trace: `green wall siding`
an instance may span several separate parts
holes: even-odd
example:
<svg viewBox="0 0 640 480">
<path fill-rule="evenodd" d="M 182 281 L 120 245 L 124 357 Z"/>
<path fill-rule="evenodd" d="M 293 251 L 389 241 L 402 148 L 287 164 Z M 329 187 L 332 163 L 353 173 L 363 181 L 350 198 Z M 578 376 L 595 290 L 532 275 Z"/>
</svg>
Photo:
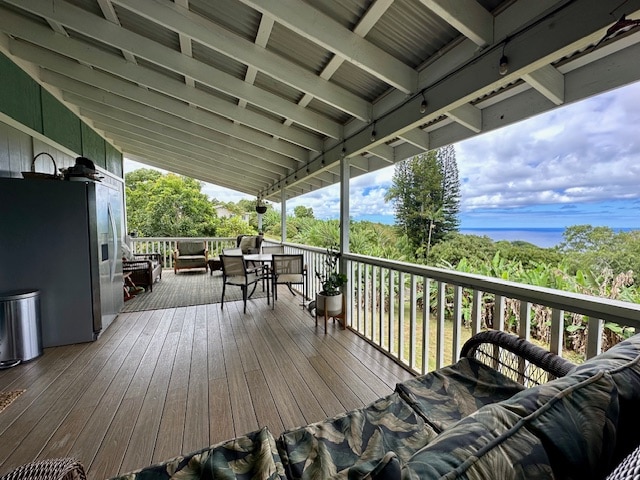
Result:
<svg viewBox="0 0 640 480">
<path fill-rule="evenodd" d="M 42 89 L 42 104 L 43 132 L 45 136 L 68 148 L 74 152 L 79 152 L 82 150 L 81 121 L 77 116 L 48 92 Z"/>
<path fill-rule="evenodd" d="M 114 147 L 110 143 L 106 143 L 106 169 L 110 172 L 122 178 L 123 178 L 122 154 Z"/>
<path fill-rule="evenodd" d="M 0 111 L 32 130 L 43 135 L 77 154 L 89 158 L 97 165 L 122 178 L 123 174 L 122 154 L 41 86 L 7 57 L 0 52 Z"/>
<path fill-rule="evenodd" d="M 96 165 L 106 169 L 106 153 L 105 140 L 86 124 L 83 122 L 81 126 L 82 132 L 82 156 L 83 156 L 93 161 Z"/>
<path fill-rule="evenodd" d="M 8 58 L 0 53 L 0 110 L 13 119 L 37 132 L 42 133 L 43 128 L 42 121 L 41 94 L 40 93 L 41 87 L 28 75 Z"/>
</svg>

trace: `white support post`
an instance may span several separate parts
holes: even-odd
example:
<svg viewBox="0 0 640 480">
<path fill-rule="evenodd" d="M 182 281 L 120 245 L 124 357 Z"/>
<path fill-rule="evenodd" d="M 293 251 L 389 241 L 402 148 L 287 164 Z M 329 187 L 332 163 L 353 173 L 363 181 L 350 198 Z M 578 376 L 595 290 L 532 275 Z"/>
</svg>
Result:
<svg viewBox="0 0 640 480">
<path fill-rule="evenodd" d="M 281 191 L 281 241 L 282 243 L 286 242 L 287 238 L 286 225 L 286 193 L 284 187 Z"/>
<path fill-rule="evenodd" d="M 349 276 L 348 263 L 342 254 L 349 252 L 349 210 L 350 208 L 349 203 L 350 187 L 349 183 L 350 179 L 350 160 L 344 156 L 340 163 L 340 233 L 340 262 L 339 271 Z M 354 285 L 347 283 L 347 288 L 343 287 L 343 293 L 345 296 L 346 305 L 350 305 L 352 300 L 352 293 Z M 352 320 L 344 318 L 345 326 Z"/>
</svg>

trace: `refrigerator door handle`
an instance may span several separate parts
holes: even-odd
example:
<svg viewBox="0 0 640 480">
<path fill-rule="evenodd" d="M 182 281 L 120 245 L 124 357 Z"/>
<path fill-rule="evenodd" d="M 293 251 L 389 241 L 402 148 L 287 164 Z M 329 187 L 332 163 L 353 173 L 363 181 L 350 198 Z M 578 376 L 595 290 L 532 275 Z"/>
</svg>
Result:
<svg viewBox="0 0 640 480">
<path fill-rule="evenodd" d="M 118 245 L 117 240 L 117 229 L 110 202 L 107 206 L 107 210 L 108 214 L 110 231 L 110 239 L 113 245 L 113 254 L 109 258 L 109 262 L 110 280 L 113 282 L 115 275 L 118 251 L 117 250 Z"/>
</svg>

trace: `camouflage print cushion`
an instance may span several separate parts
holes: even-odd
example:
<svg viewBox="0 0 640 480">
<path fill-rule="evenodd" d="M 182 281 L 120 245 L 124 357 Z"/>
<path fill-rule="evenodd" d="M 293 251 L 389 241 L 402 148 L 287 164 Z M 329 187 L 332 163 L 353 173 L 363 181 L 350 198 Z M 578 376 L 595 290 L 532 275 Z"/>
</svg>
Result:
<svg viewBox="0 0 640 480">
<path fill-rule="evenodd" d="M 398 384 L 396 390 L 438 433 L 487 404 L 499 402 L 510 397 L 524 389 L 522 385 L 508 378 L 502 374 L 474 359 L 464 358 L 453 365 L 433 371 L 423 376 Z"/>
<path fill-rule="evenodd" d="M 437 439 L 415 455 L 403 468 L 403 478 L 426 478 L 447 474 L 445 478 L 495 478 L 506 479 L 557 478 L 568 479 L 601 478 L 609 471 L 610 459 L 615 444 L 616 426 L 618 422 L 618 399 L 616 387 L 608 373 L 600 372 L 592 376 L 567 376 L 522 392 L 498 404 L 487 405 L 442 433 Z"/>
<path fill-rule="evenodd" d="M 368 462 L 371 469 L 382 460 L 388 452 L 393 452 L 402 460 L 406 460 L 415 452 L 426 445 L 436 434 L 410 406 L 395 393 L 378 400 L 367 407 L 342 414 L 323 421 L 283 433 L 278 440 L 278 446 L 287 475 L 291 479 L 313 479 L 327 478 L 357 464 Z"/>
<path fill-rule="evenodd" d="M 522 418 L 498 404 L 492 404 L 484 407 L 441 434 L 425 448 L 416 454 L 402 467 L 402 480 L 434 479 L 438 478 L 455 479 L 498 479 L 547 480 L 554 479 L 546 453 L 538 438 L 525 428 L 513 428 Z"/>
<path fill-rule="evenodd" d="M 569 374 L 573 375 L 580 374 L 594 374 L 599 371 L 606 371 L 615 383 L 618 391 L 620 410 L 620 419 L 617 432 L 616 443 L 612 461 L 612 466 L 617 464 L 639 443 L 638 426 L 640 426 L 640 371 L 640 333 L 616 345 L 607 351 L 574 368 Z"/>
<path fill-rule="evenodd" d="M 217 478 L 222 479 L 247 479 L 266 480 L 285 479 L 284 470 L 273 437 L 266 427 L 260 430 L 235 439 L 226 441 L 199 451 L 130 473 L 115 478 L 112 480 L 167 480 L 171 478 L 178 478 L 182 480 L 196 480 Z"/>
</svg>

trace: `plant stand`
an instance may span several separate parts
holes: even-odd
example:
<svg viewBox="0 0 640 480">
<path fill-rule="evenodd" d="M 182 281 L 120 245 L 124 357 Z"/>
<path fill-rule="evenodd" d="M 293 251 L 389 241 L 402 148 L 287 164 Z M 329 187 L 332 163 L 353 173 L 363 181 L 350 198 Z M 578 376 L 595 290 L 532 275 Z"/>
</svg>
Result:
<svg viewBox="0 0 640 480">
<path fill-rule="evenodd" d="M 317 294 L 316 297 L 315 322 L 317 328 L 318 323 L 318 316 L 320 315 L 324 317 L 324 333 L 327 334 L 327 324 L 328 318 L 333 318 L 334 324 L 336 319 L 338 319 L 342 329 L 346 329 L 346 303 L 344 294 L 340 294 L 341 299 L 337 301 L 341 302 L 341 306 L 340 310 L 324 308 L 326 299 L 332 297 L 327 297 L 323 295 Z M 319 298 L 323 297 L 322 302 Z"/>
</svg>

